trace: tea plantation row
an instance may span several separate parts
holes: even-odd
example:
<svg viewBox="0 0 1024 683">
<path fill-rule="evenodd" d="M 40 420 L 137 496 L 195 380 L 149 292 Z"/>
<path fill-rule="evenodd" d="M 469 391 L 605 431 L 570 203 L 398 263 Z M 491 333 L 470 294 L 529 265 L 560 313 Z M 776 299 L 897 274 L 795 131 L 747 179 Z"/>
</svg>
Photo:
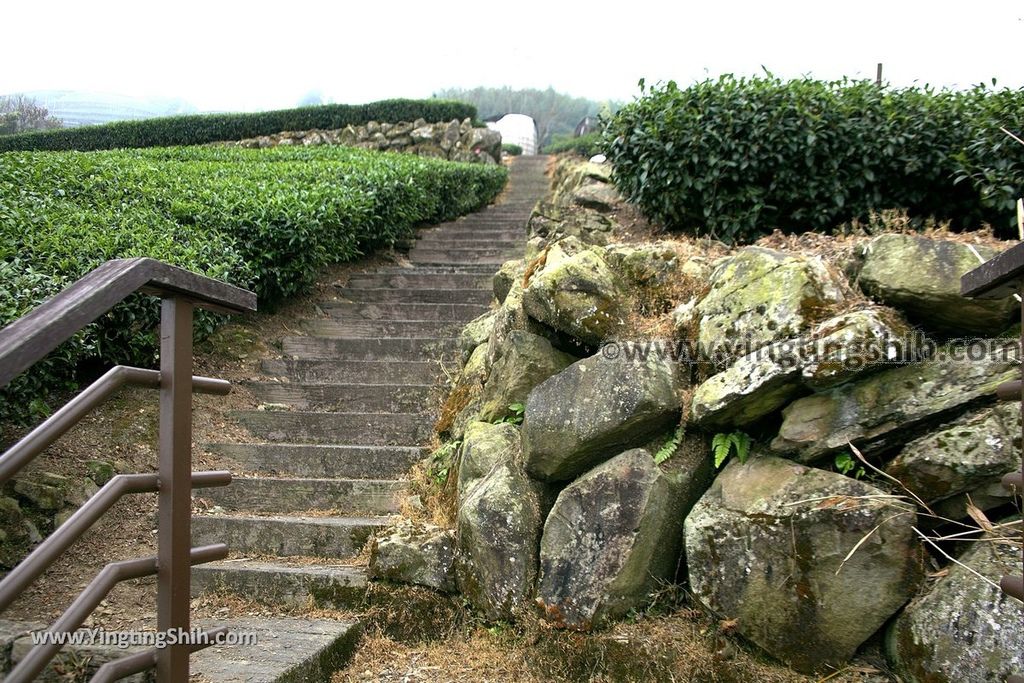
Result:
<svg viewBox="0 0 1024 683">
<path fill-rule="evenodd" d="M 171 148 L 83 153 L 28 152 L 0 154 L 0 282 L 0 327 L 11 322 L 107 259 L 145 255 L 255 290 L 264 306 L 306 289 L 323 266 L 352 258 L 410 235 L 417 224 L 443 221 L 474 210 L 488 203 L 503 188 L 507 173 L 502 167 L 462 164 L 411 156 L 326 146 L 311 148 L 238 149 L 234 148 Z M 28 402 L 74 380 L 76 368 L 89 361 L 153 364 L 159 308 L 153 298 L 138 296 L 121 305 L 12 384 L 0 396 L 0 415 L 23 414 Z M 200 317 L 200 335 L 212 331 L 213 317 Z"/>
<path fill-rule="evenodd" d="M 776 228 L 788 231 L 827 230 L 846 220 L 865 217 L 873 210 L 902 208 L 917 216 L 935 216 L 967 229 L 989 221 L 1003 236 L 1016 237 L 1014 200 L 1024 193 L 1024 147 L 1000 130 L 1024 131 L 1024 90 L 978 87 L 965 91 L 878 87 L 872 82 L 799 80 L 785 81 L 771 77 L 750 79 L 727 77 L 680 88 L 671 82 L 645 90 L 639 99 L 621 109 L 606 129 L 607 152 L 620 190 L 652 217 L 672 229 L 715 236 L 726 241 L 750 241 Z"/>
</svg>

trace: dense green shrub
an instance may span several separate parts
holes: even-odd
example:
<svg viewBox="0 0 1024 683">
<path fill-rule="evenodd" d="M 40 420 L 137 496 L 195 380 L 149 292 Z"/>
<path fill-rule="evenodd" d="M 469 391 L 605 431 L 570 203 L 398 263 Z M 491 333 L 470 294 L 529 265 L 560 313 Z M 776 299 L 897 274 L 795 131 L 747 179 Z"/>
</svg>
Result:
<svg viewBox="0 0 1024 683">
<path fill-rule="evenodd" d="M 644 90 L 640 98 L 619 111 L 606 130 L 608 156 L 615 165 L 615 180 L 621 191 L 651 217 L 672 229 L 708 234 L 727 241 L 748 241 L 775 228 L 787 231 L 825 230 L 878 209 L 904 208 L 913 216 L 935 216 L 966 228 L 987 221 L 1005 234 L 1013 223 L 1012 200 L 1024 191 L 1024 151 L 999 131 L 1000 125 L 1018 131 L 1024 128 L 1024 90 L 994 90 L 980 86 L 965 92 L 883 88 L 869 82 L 800 80 L 784 81 L 774 78 L 741 79 L 728 76 L 680 89 L 673 83 Z"/>
<path fill-rule="evenodd" d="M 0 152 L 24 150 L 103 150 L 125 148 L 196 145 L 220 141 L 239 140 L 291 130 L 332 129 L 374 121 L 394 123 L 422 118 L 432 123 L 476 117 L 476 109 L 472 105 L 448 100 L 414 100 L 394 99 L 359 105 L 332 104 L 253 113 L 199 114 L 116 122 L 98 125 L 6 136 L 0 136 Z"/>
<path fill-rule="evenodd" d="M 0 154 L 0 309 L 0 327 L 17 318 L 104 261 L 120 257 L 149 256 L 257 291 L 262 307 L 307 289 L 324 265 L 344 261 L 409 236 L 417 224 L 444 221 L 476 209 L 490 201 L 503 187 L 507 171 L 499 166 L 461 164 L 406 155 L 324 146 L 318 147 L 255 149 L 204 147 L 94 152 L 28 152 Z M 0 393 L 0 415 L 23 415 L 30 402 L 72 381 L 83 362 L 153 364 L 159 307 L 151 297 L 137 296 L 120 305 Z M 213 317 L 199 317 L 200 335 L 213 330 Z"/>
<path fill-rule="evenodd" d="M 506 154 L 510 156 L 517 156 L 522 155 L 523 151 L 522 147 L 520 145 L 509 143 L 503 143 L 502 146 L 502 151 Z"/>
<path fill-rule="evenodd" d="M 556 154 L 570 152 L 589 158 L 604 151 L 604 142 L 600 132 L 592 132 L 576 137 L 569 135 L 555 136 L 552 142 L 543 149 L 545 154 Z"/>
</svg>

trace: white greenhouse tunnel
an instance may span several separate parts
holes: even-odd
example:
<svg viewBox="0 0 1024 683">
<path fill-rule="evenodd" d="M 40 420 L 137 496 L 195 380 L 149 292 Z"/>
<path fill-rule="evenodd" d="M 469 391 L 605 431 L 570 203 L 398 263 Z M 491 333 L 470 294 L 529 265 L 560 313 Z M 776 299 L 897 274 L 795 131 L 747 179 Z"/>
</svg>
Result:
<svg viewBox="0 0 1024 683">
<path fill-rule="evenodd" d="M 497 121 L 487 123 L 487 127 L 497 131 L 501 134 L 503 144 L 513 144 L 521 147 L 524 155 L 532 155 L 537 154 L 537 130 L 535 121 L 532 117 L 522 114 L 507 114 Z"/>
</svg>

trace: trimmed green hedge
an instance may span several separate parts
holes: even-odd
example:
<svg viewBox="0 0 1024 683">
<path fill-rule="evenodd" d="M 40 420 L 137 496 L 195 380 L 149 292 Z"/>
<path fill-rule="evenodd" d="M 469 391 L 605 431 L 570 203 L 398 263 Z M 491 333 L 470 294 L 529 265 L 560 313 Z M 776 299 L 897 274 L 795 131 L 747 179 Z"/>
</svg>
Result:
<svg viewBox="0 0 1024 683">
<path fill-rule="evenodd" d="M 569 152 L 588 158 L 604 152 L 604 143 L 601 132 L 591 132 L 574 138 L 571 134 L 556 137 L 543 150 L 545 154 L 557 154 Z"/>
<path fill-rule="evenodd" d="M 729 76 L 680 89 L 673 83 L 647 89 L 639 99 L 621 109 L 606 129 L 607 154 L 615 166 L 615 180 L 623 194 L 652 218 L 673 229 L 708 235 L 727 241 L 750 241 L 776 228 L 791 232 L 834 229 L 840 223 L 886 208 L 905 208 L 914 216 L 934 216 L 968 229 L 987 221 L 1002 235 L 1015 236 L 1013 201 L 1024 193 L 1024 149 L 999 131 L 1000 126 L 1019 132 L 1024 128 L 1024 90 L 994 90 L 980 86 L 960 92 L 913 88 L 881 88 L 870 82 L 798 80 L 785 81 L 775 78 L 740 79 Z"/>
<path fill-rule="evenodd" d="M 60 151 L 71 150 L 85 151 L 114 149 L 198 145 L 213 142 L 239 140 L 291 130 L 334 129 L 373 121 L 395 123 L 422 118 L 433 123 L 477 117 L 474 105 L 448 100 L 416 100 L 394 99 L 359 105 L 332 104 L 253 113 L 203 114 L 156 118 L 20 134 L 0 137 L 0 152 L 38 150 Z"/>
<path fill-rule="evenodd" d="M 8 324 L 107 259 L 146 255 L 257 291 L 263 307 L 309 288 L 324 265 L 345 261 L 412 235 L 415 225 L 444 221 L 480 208 L 499 194 L 508 176 L 504 167 L 454 163 L 421 157 L 328 146 L 295 148 L 247 149 L 220 147 L 170 148 L 97 152 L 25 152 L 0 155 L 0 306 L 0 326 Z M 137 296 L 119 306 L 0 392 L 0 416 L 25 417 L 28 412 L 38 413 L 49 391 L 74 383 L 81 366 L 120 363 L 152 365 L 157 347 L 158 304 L 152 297 Z M 199 319 L 199 336 L 210 333 L 217 320 L 206 314 Z"/>
</svg>

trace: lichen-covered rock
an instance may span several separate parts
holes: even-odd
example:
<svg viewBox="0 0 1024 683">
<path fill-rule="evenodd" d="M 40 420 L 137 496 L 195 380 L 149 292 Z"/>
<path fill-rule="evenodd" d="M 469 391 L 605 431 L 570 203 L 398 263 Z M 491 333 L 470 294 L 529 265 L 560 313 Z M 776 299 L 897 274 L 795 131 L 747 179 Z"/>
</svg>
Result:
<svg viewBox="0 0 1024 683">
<path fill-rule="evenodd" d="M 510 423 L 495 423 L 476 421 L 467 425 L 460 454 L 458 486 L 458 498 L 461 502 L 466 498 L 472 488 L 498 465 L 504 463 L 522 466 L 522 448 L 519 428 Z"/>
<path fill-rule="evenodd" d="M 740 358 L 725 370 L 712 376 L 695 389 L 692 400 L 692 416 L 698 425 L 711 427 L 744 427 L 782 408 L 801 388 L 802 384 L 800 363 L 796 361 L 796 345 L 786 342 L 760 349 Z"/>
<path fill-rule="evenodd" d="M 1013 403 L 974 412 L 909 443 L 903 449 L 887 466 L 885 471 L 929 504 L 961 494 L 998 484 L 1004 474 L 1021 468 L 1020 440 L 1021 436 L 1021 412 L 1019 404 Z M 971 496 L 974 503 L 985 508 L 1009 501 L 1009 491 L 1003 490 L 1000 498 L 986 501 L 987 496 Z M 993 490 L 1000 491 L 1001 487 L 991 486 Z"/>
<path fill-rule="evenodd" d="M 863 482 L 782 459 L 754 455 L 744 464 L 731 461 L 692 510 L 685 521 L 685 550 L 691 590 L 698 599 L 722 618 L 736 620 L 738 632 L 798 671 L 809 672 L 841 664 L 914 594 L 922 576 L 923 552 L 912 530 L 916 513 L 889 499 L 882 503 L 863 498 L 884 493 Z"/>
<path fill-rule="evenodd" d="M 614 210 L 623 201 L 614 185 L 604 182 L 589 180 L 575 190 L 572 195 L 573 202 L 579 206 L 605 212 Z"/>
<path fill-rule="evenodd" d="M 933 586 L 912 602 L 894 622 L 887 634 L 887 653 L 896 672 L 908 683 L 988 683 L 1006 681 L 1009 675 L 1024 672 L 1024 604 L 955 563 Z M 1021 566 L 1019 546 L 995 543 L 983 538 L 957 559 L 964 565 L 997 584 L 1003 575 L 1020 575 Z"/>
<path fill-rule="evenodd" d="M 550 252 L 542 270 L 533 274 L 523 295 L 523 307 L 532 318 L 587 344 L 596 345 L 620 328 L 629 309 L 629 293 L 619 278 L 608 266 L 595 247 L 555 261 Z"/>
<path fill-rule="evenodd" d="M 389 535 L 374 542 L 369 563 L 368 572 L 370 578 L 425 586 L 443 592 L 454 592 L 456 588 L 454 570 L 455 548 L 455 532 L 430 525 L 416 527 L 410 524 L 399 527 Z"/>
<path fill-rule="evenodd" d="M 515 259 L 504 262 L 492 278 L 492 286 L 495 297 L 500 304 L 504 302 L 515 281 L 523 279 L 526 269 L 526 263 L 524 259 Z"/>
<path fill-rule="evenodd" d="M 503 349 L 491 369 L 481 397 L 480 420 L 493 421 L 511 415 L 510 405 L 525 403 L 528 395 L 535 386 L 564 369 L 578 359 L 555 349 L 547 339 L 522 330 L 513 330 L 507 337 Z"/>
<path fill-rule="evenodd" d="M 460 503 L 457 515 L 458 543 L 457 579 L 460 590 L 488 619 L 508 619 L 527 607 L 533 592 L 537 574 L 537 553 L 544 519 L 543 490 L 515 464 L 505 463 L 496 466 L 474 486 Z"/>
<path fill-rule="evenodd" d="M 548 620 L 558 626 L 583 630 L 621 616 L 645 603 L 661 582 L 673 580 L 679 563 L 682 522 L 688 510 L 706 487 L 710 464 L 693 471 L 668 474 L 660 470 L 647 450 L 633 449 L 613 458 L 582 475 L 560 493 L 546 521 L 540 547 L 540 572 L 537 601 Z"/>
<path fill-rule="evenodd" d="M 616 357 L 602 353 L 575 363 L 534 388 L 527 400 L 523 433 L 527 469 L 533 477 L 546 481 L 566 481 L 623 450 L 639 445 L 677 422 L 680 416 L 683 381 L 679 366 L 668 357 L 636 344 L 622 343 L 612 348 L 618 352 Z"/>
<path fill-rule="evenodd" d="M 950 240 L 938 240 L 914 235 L 886 234 L 873 239 L 864 250 L 862 267 L 857 281 L 864 291 L 890 305 L 904 311 L 915 321 L 931 329 L 958 335 L 999 333 L 1011 323 L 1020 307 L 1011 296 L 1001 300 L 966 299 L 960 295 L 960 277 L 980 264 L 978 256 L 987 261 L 999 252 L 983 245 L 970 245 Z"/>
<path fill-rule="evenodd" d="M 114 466 L 108 461 L 96 459 L 90 459 L 85 462 L 89 477 L 97 486 L 102 486 L 115 476 L 116 472 Z"/>
<path fill-rule="evenodd" d="M 682 259 L 677 246 L 669 242 L 657 242 L 640 245 L 622 244 L 608 246 L 605 250 L 605 260 L 611 268 L 632 286 L 650 289 L 656 289 L 675 284 L 683 278 L 691 278 L 690 261 Z"/>
<path fill-rule="evenodd" d="M 930 360 L 876 373 L 821 393 L 796 400 L 783 411 L 784 420 L 778 435 L 771 444 L 772 450 L 808 463 L 845 447 L 850 441 L 867 453 L 903 444 L 919 436 L 928 426 L 941 423 L 976 404 L 991 399 L 1000 383 L 1018 378 L 1020 371 L 1016 342 L 1006 342 L 995 346 L 979 360 L 968 360 L 966 353 L 960 351 Z"/>
<path fill-rule="evenodd" d="M 805 385 L 815 390 L 823 390 L 849 381 L 867 370 L 901 361 L 909 345 L 913 340 L 910 328 L 896 312 L 882 308 L 872 307 L 844 313 L 821 322 L 810 333 L 806 342 L 808 346 L 801 373 Z"/>
<path fill-rule="evenodd" d="M 770 343 L 798 337 L 827 315 L 828 309 L 846 298 L 846 290 L 838 277 L 829 271 L 819 257 L 804 258 L 761 247 L 747 247 L 716 265 L 710 277 L 710 290 L 697 306 L 700 317 L 698 340 L 706 355 L 713 356 L 712 351 L 726 345 L 745 347 L 729 355 L 740 356 Z"/>
<path fill-rule="evenodd" d="M 17 477 L 13 481 L 13 489 L 16 494 L 32 506 L 40 510 L 55 511 L 60 510 L 68 500 L 74 486 L 71 479 L 64 476 L 46 472 Z"/>
<path fill-rule="evenodd" d="M 34 528 L 24 515 L 17 501 L 11 497 L 0 496 L 0 568 L 10 569 L 23 559 L 27 553 L 32 539 Z"/>
<path fill-rule="evenodd" d="M 458 345 L 464 361 L 469 357 L 473 350 L 483 343 L 487 342 L 491 335 L 497 320 L 497 313 L 493 310 L 479 316 L 465 325 L 459 336 Z"/>
</svg>

